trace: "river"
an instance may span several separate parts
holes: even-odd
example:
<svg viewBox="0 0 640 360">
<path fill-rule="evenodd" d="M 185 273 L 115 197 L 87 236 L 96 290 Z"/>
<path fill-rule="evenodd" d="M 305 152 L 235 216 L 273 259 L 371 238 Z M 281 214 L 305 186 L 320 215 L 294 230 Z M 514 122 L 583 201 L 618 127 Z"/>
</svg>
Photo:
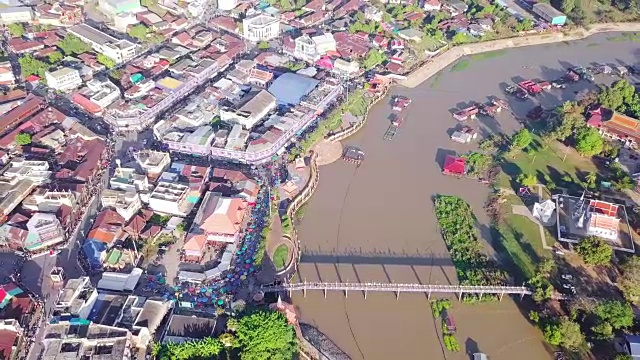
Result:
<svg viewBox="0 0 640 360">
<path fill-rule="evenodd" d="M 450 67 L 414 89 L 396 88 L 390 93 L 409 96 L 414 101 L 406 111 L 406 121 L 393 141 L 382 140 L 391 109 L 388 101 L 381 101 L 372 109 L 367 125 L 357 134 L 346 141 L 344 145 L 358 145 L 367 155 L 360 169 L 341 161 L 321 168 L 319 186 L 298 229 L 304 258 L 297 276 L 302 281 L 383 282 L 448 284 L 458 282 L 443 241 L 437 230 L 432 200 L 435 194 L 458 195 L 470 203 L 476 215 L 487 253 L 494 255 L 488 240 L 488 219 L 483 208 L 489 189 L 475 181 L 444 176 L 441 172 L 441 164 L 445 154 L 452 151 L 464 154 L 474 146 L 453 143 L 448 135 L 456 123 L 449 110 L 470 101 L 485 102 L 492 96 L 504 97 L 500 88 L 521 78 L 557 79 L 570 66 L 588 66 L 592 63 L 633 64 L 638 60 L 638 43 L 608 40 L 620 34 L 601 34 L 579 41 L 507 50 L 494 58 L 472 59 L 466 69 L 452 72 Z M 483 351 L 493 360 L 511 359 L 538 360 L 551 357 L 538 330 L 530 324 L 517 305 L 517 300 L 505 298 L 502 302 L 477 305 L 454 304 L 453 312 L 458 328 L 457 338 L 463 351 L 454 354 L 441 349 L 441 337 L 424 294 L 401 294 L 398 300 L 393 293 L 369 293 L 366 301 L 361 293 L 328 293 L 326 300 L 321 292 L 309 292 L 305 298 L 300 292 L 292 297 L 303 321 L 317 327 L 354 359 L 434 359 L 468 359 L 466 352 Z M 483 133 L 498 132 L 512 133 L 521 127 L 508 112 L 499 115 L 497 120 L 478 119 Z M 536 101 L 548 106 L 572 99 L 576 91 L 587 85 L 583 82 L 565 90 L 554 90 L 538 97 Z M 531 100 L 526 102 L 511 102 L 515 114 L 521 117 L 536 104 Z"/>
</svg>

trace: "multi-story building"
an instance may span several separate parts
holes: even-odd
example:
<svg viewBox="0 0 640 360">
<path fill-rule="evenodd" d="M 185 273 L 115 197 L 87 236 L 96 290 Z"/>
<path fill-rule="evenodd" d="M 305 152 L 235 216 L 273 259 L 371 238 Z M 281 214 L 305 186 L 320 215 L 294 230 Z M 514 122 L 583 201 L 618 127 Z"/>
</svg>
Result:
<svg viewBox="0 0 640 360">
<path fill-rule="evenodd" d="M 140 4 L 140 0 L 99 0 L 99 9 L 108 16 L 113 17 L 119 14 L 124 13 L 134 13 L 139 12 L 143 10 Z"/>
<path fill-rule="evenodd" d="M 132 351 L 135 350 L 132 333 L 126 329 L 87 322 L 79 324 L 73 324 L 67 321 L 63 321 L 58 323 L 46 325 L 45 333 L 43 341 L 44 345 L 44 352 L 40 355 L 43 360 L 90 359 L 116 360 L 132 360 Z"/>
<path fill-rule="evenodd" d="M 241 198 L 236 198 L 222 197 L 219 193 L 207 192 L 204 197 L 187 237 L 200 235 L 205 237 L 207 242 L 214 243 L 235 243 L 239 235 L 244 217 L 247 211 L 247 204 L 245 200 Z"/>
<path fill-rule="evenodd" d="M 81 277 L 76 279 L 69 279 L 62 290 L 56 304 L 55 303 L 54 311 L 60 315 L 69 315 L 83 319 L 87 319 L 98 297 L 98 294 L 96 290 L 92 285 L 88 277 Z"/>
<path fill-rule="evenodd" d="M 266 41 L 279 37 L 280 31 L 280 20 L 277 18 L 263 14 L 258 15 L 250 18 L 243 19 L 243 34 L 246 39 L 253 42 Z"/>
<path fill-rule="evenodd" d="M 276 98 L 267 91 L 265 90 L 261 90 L 247 101 L 239 109 L 223 108 L 220 111 L 220 118 L 224 121 L 231 123 L 242 125 L 245 129 L 251 129 L 271 111 L 276 108 Z"/>
<path fill-rule="evenodd" d="M 56 245 L 65 241 L 64 230 L 59 220 L 54 214 L 48 213 L 35 213 L 29 220 L 27 223 L 27 228 L 29 233 L 23 247 L 24 248 L 30 251 L 37 251 L 52 246 Z"/>
<path fill-rule="evenodd" d="M 75 103 L 87 111 L 95 114 L 100 112 L 120 98 L 121 94 L 120 90 L 117 86 L 107 79 L 101 79 L 95 78 L 87 82 L 86 87 L 73 94 L 72 99 Z"/>
<path fill-rule="evenodd" d="M 0 63 L 0 85 L 8 85 L 10 86 L 15 84 L 15 78 L 11 64 L 9 61 L 5 61 Z"/>
<path fill-rule="evenodd" d="M 188 198 L 189 192 L 189 186 L 183 184 L 177 183 L 164 182 L 160 181 L 149 197 L 149 207 L 156 212 L 181 216 L 186 216 L 191 209 Z"/>
<path fill-rule="evenodd" d="M 0 22 L 5 25 L 8 24 L 24 22 L 29 22 L 33 20 L 33 10 L 29 7 L 9 7 L 0 9 Z"/>
<path fill-rule="evenodd" d="M 45 72 L 45 76 L 48 86 L 56 90 L 62 91 L 66 91 L 71 90 L 76 88 L 82 84 L 82 80 L 79 73 L 76 69 L 65 67 L 59 69 L 52 72 Z"/>
<path fill-rule="evenodd" d="M 131 192 L 138 192 L 142 193 L 146 192 L 150 189 L 150 185 L 146 176 L 141 174 L 136 173 L 136 170 L 132 168 L 123 168 L 118 166 L 114 175 L 110 180 L 109 184 L 112 189 L 118 189 Z"/>
<path fill-rule="evenodd" d="M 139 195 L 134 192 L 128 192 L 120 190 L 107 189 L 102 191 L 101 196 L 101 202 L 104 208 L 110 207 L 115 209 L 117 213 L 123 217 L 125 221 L 129 221 L 135 214 L 137 214 L 142 207 L 142 203 Z"/>
<path fill-rule="evenodd" d="M 68 29 L 68 32 L 75 35 L 85 42 L 89 43 L 96 52 L 104 54 L 119 63 L 125 62 L 135 57 L 137 49 L 137 45 L 126 40 L 119 40 L 96 29 L 85 24 L 79 24 Z"/>
<path fill-rule="evenodd" d="M 150 179 L 155 179 L 170 166 L 171 160 L 169 153 L 162 152 L 151 150 L 142 150 L 133 154 L 137 162 Z"/>
<path fill-rule="evenodd" d="M 52 173 L 49 169 L 49 163 L 45 161 L 29 161 L 22 158 L 14 158 L 1 174 L 2 177 L 11 178 L 16 178 L 20 180 L 30 180 L 37 185 L 42 184 L 48 181 Z"/>
</svg>

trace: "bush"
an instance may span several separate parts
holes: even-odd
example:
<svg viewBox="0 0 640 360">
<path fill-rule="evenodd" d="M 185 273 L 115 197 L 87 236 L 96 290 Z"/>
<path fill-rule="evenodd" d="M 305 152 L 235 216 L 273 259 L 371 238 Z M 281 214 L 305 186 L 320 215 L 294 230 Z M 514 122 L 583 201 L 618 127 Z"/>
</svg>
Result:
<svg viewBox="0 0 640 360">
<path fill-rule="evenodd" d="M 591 265 L 604 265 L 609 263 L 613 254 L 612 249 L 600 238 L 593 235 L 582 240 L 575 247 L 576 252 L 580 255 L 586 264 Z"/>
<path fill-rule="evenodd" d="M 451 307 L 451 303 L 450 300 L 446 299 L 442 299 L 438 300 L 432 301 L 431 302 L 430 304 L 432 309 L 434 317 L 440 317 L 440 316 L 443 312 L 443 311 L 447 310 Z"/>
</svg>

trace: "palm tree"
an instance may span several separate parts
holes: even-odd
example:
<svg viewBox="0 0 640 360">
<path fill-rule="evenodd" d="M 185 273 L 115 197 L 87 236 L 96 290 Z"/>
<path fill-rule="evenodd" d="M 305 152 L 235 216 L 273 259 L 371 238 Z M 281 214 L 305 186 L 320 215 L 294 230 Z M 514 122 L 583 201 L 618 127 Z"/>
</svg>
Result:
<svg viewBox="0 0 640 360">
<path fill-rule="evenodd" d="M 597 174 L 594 172 L 590 172 L 586 177 L 585 179 L 587 187 L 588 188 L 596 188 L 596 184 Z"/>
<path fill-rule="evenodd" d="M 229 348 L 237 347 L 238 343 L 237 339 L 233 334 L 229 333 L 224 333 L 218 338 L 224 347 Z"/>
<path fill-rule="evenodd" d="M 238 320 L 234 318 L 228 318 L 227 320 L 226 327 L 228 331 L 232 332 L 236 332 L 238 327 Z"/>
</svg>

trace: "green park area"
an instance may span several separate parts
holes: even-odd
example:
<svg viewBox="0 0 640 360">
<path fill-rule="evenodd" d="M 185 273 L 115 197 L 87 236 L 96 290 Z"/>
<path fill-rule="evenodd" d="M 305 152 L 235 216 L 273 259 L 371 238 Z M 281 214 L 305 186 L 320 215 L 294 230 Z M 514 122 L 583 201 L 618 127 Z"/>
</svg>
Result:
<svg viewBox="0 0 640 360">
<path fill-rule="evenodd" d="M 284 244 L 282 244 L 278 246 L 274 252 L 272 261 L 276 269 L 277 270 L 284 269 L 287 264 L 288 259 L 289 255 L 289 247 Z"/>
</svg>

